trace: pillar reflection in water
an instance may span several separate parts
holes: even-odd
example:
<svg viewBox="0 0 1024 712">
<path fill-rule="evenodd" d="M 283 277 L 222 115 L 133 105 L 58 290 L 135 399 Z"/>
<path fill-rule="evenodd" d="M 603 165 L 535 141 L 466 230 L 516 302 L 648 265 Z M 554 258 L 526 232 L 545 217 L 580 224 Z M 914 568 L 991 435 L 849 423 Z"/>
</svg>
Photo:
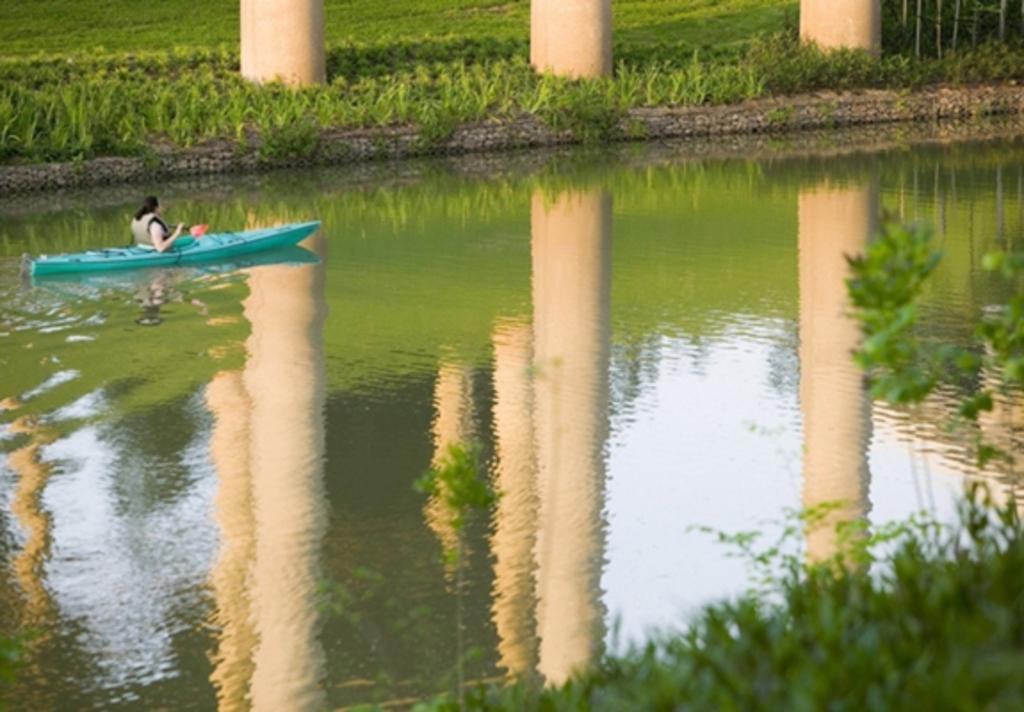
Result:
<svg viewBox="0 0 1024 712">
<path fill-rule="evenodd" d="M 862 253 L 876 228 L 879 207 L 877 187 L 873 184 L 841 187 L 826 184 L 799 192 L 799 265 L 800 399 L 804 425 L 803 504 L 808 510 L 831 502 L 837 505 L 824 519 L 807 528 L 807 548 L 809 561 L 822 561 L 837 553 L 836 524 L 865 518 L 869 510 L 867 453 L 870 437 L 870 404 L 861 374 L 852 359 L 852 352 L 860 345 L 861 333 L 851 314 L 845 281 L 849 271 L 845 256 Z"/>
<path fill-rule="evenodd" d="M 994 396 L 991 410 L 978 412 L 978 424 L 982 441 L 1007 455 L 1012 459 L 993 458 L 988 468 L 989 477 L 984 480 L 993 501 L 998 507 L 1005 507 L 1013 500 L 1018 512 L 1024 514 L 1024 479 L 1016 469 L 1021 457 L 1024 426 L 1024 403 L 1020 389 L 1008 387 L 1001 374 L 986 364 L 981 371 L 982 386 Z M 990 359 L 993 355 L 990 347 L 986 346 L 987 355 Z"/>
<path fill-rule="evenodd" d="M 431 465 L 437 469 L 447 462 L 452 446 L 471 447 L 475 432 L 473 420 L 472 371 L 468 366 L 456 363 L 443 363 L 439 369 L 434 394 L 435 417 L 433 422 L 434 454 Z M 459 535 L 452 523 L 453 513 L 444 502 L 442 492 L 427 501 L 425 513 L 426 520 L 447 553 L 459 551 Z"/>
<path fill-rule="evenodd" d="M 213 577 L 221 636 L 213 677 L 222 709 L 244 708 L 245 675 L 249 675 L 249 696 L 253 710 L 319 710 L 327 704 L 323 689 L 324 654 L 320 644 L 316 593 L 320 577 L 319 552 L 326 525 L 323 482 L 325 382 L 322 332 L 325 314 L 323 261 L 318 265 L 256 267 L 249 275 L 250 296 L 244 302 L 244 313 L 251 325 L 243 374 L 220 374 L 208 388 L 207 397 L 217 421 L 211 447 L 220 482 L 217 504 L 223 544 Z M 314 237 L 313 247 L 323 255 L 323 241 Z"/>
<path fill-rule="evenodd" d="M 537 505 L 531 365 L 532 361 L 532 333 L 529 323 L 502 323 L 494 331 L 494 421 L 495 457 L 494 486 L 499 495 L 495 509 L 491 540 L 494 568 L 492 616 L 498 637 L 499 666 L 511 677 L 520 678 L 532 674 L 537 665 L 537 645 L 534 616 L 536 601 L 534 586 L 535 563 L 534 554 Z"/>
<path fill-rule="evenodd" d="M 214 502 L 214 516 L 220 532 L 220 550 L 211 575 L 212 589 L 217 606 L 213 621 L 220 633 L 211 680 L 217 693 L 219 710 L 224 712 L 247 709 L 248 688 L 252 673 L 252 656 L 256 643 L 256 635 L 251 622 L 251 602 L 248 589 L 255 542 L 251 485 L 249 474 L 249 416 L 251 405 L 241 372 L 224 372 L 217 375 L 206 389 L 207 406 L 214 417 L 209 453 L 217 473 L 218 487 Z"/>
<path fill-rule="evenodd" d="M 602 508 L 604 489 L 604 448 L 607 431 L 611 225 L 611 198 L 605 191 L 566 191 L 553 200 L 538 192 L 532 204 L 532 245 L 534 329 L 534 384 L 538 506 L 536 554 L 537 566 L 537 627 L 539 639 L 539 671 L 551 684 L 565 681 L 574 669 L 592 662 L 603 641 L 604 613 L 601 601 L 600 580 L 604 551 Z"/>
<path fill-rule="evenodd" d="M 251 400 L 250 453 L 253 505 L 256 532 L 252 602 L 259 643 L 253 659 L 252 706 L 258 710 L 317 709 L 324 706 L 322 687 L 323 652 L 319 642 L 316 591 L 320 577 L 319 550 L 326 524 L 323 480 L 325 383 L 322 328 L 326 316 L 323 261 L 316 265 L 271 267 L 253 270 L 249 278 L 251 293 L 243 309 L 252 326 L 244 381 Z M 315 238 L 322 254 L 322 238 Z"/>
<path fill-rule="evenodd" d="M 24 595 L 25 607 L 22 624 L 25 629 L 41 630 L 50 620 L 53 614 L 53 601 L 44 581 L 44 563 L 49 558 L 51 541 L 51 516 L 42 507 L 42 496 L 54 466 L 42 459 L 41 449 L 54 438 L 31 418 L 19 418 L 11 424 L 10 431 L 15 434 L 23 434 L 30 437 L 28 444 L 10 453 L 6 463 L 18 479 L 11 508 L 25 534 L 24 546 L 13 562 L 14 573 Z"/>
</svg>

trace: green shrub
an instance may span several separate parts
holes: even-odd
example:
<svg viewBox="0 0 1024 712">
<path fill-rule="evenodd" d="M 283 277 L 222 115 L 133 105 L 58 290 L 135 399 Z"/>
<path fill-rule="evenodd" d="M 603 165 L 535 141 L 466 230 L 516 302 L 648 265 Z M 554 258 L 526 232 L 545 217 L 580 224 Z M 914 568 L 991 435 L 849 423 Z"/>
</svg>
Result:
<svg viewBox="0 0 1024 712">
<path fill-rule="evenodd" d="M 435 710 L 582 710 L 756 709 L 814 710 L 827 709 L 1019 709 L 1024 703 L 1024 676 L 1019 671 L 1024 654 L 1024 532 L 1013 505 L 995 511 L 976 490 L 963 504 L 957 526 L 943 527 L 920 518 L 894 528 L 870 541 L 872 566 L 806 566 L 794 556 L 756 553 L 778 571 L 771 590 L 705 608 L 684 632 L 664 634 L 622 655 L 610 655 L 560 687 L 543 688 L 527 683 L 476 686 L 460 701 L 444 696 L 420 707 Z"/>
<path fill-rule="evenodd" d="M 23 665 L 23 643 L 27 636 L 11 637 L 0 636 L 0 710 L 7 709 L 7 703 L 11 701 L 7 694 L 10 687 L 15 681 L 18 669 Z"/>
<path fill-rule="evenodd" d="M 0 60 L 0 161 L 51 161 L 107 155 L 136 155 L 158 141 L 186 147 L 215 138 L 243 144 L 250 135 L 263 135 L 265 156 L 307 155 L 316 149 L 316 130 L 418 125 L 423 148 L 443 142 L 459 123 L 535 115 L 557 130 L 567 130 L 582 142 L 601 142 L 632 132 L 623 130 L 626 111 L 638 107 L 703 105 L 822 90 L 876 87 L 911 88 L 940 81 L 955 84 L 1024 79 L 1024 53 L 1003 42 L 920 61 L 897 55 L 878 58 L 857 50 L 826 53 L 799 43 L 792 32 L 755 40 L 744 49 L 697 51 L 678 44 L 621 47 L 613 78 L 574 81 L 536 74 L 528 62 L 525 43 L 517 41 L 445 40 L 424 44 L 346 45 L 329 49 L 327 85 L 297 91 L 277 84 L 257 85 L 240 79 L 236 53 L 227 50 Z"/>
<path fill-rule="evenodd" d="M 613 91 L 613 83 L 606 81 L 569 81 L 547 76 L 540 80 L 552 85 L 548 94 L 550 98 L 537 112 L 542 121 L 555 131 L 569 131 L 575 138 L 584 143 L 594 143 L 612 140 L 619 135 L 621 122 L 625 116 L 625 110 Z"/>
<path fill-rule="evenodd" d="M 262 142 L 259 152 L 262 159 L 270 161 L 298 158 L 307 158 L 313 155 L 318 145 L 319 129 L 313 121 L 307 118 L 302 118 L 295 121 L 287 120 L 270 122 L 263 130 L 261 134 Z"/>
</svg>

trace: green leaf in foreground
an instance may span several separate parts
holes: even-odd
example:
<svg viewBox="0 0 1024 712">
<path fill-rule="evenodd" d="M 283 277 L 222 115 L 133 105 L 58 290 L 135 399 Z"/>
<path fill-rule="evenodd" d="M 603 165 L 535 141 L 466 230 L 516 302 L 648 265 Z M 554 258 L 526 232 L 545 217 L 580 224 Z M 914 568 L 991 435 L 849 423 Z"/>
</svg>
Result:
<svg viewBox="0 0 1024 712">
<path fill-rule="evenodd" d="M 915 301 L 928 277 L 939 264 L 942 255 L 932 248 L 931 231 L 922 225 L 905 226 L 884 220 L 880 235 L 869 247 L 864 255 L 848 257 L 852 275 L 847 282 L 849 293 L 865 336 L 862 346 L 854 355 L 857 362 L 867 373 L 873 396 L 898 404 L 912 404 L 920 402 L 931 393 L 939 380 L 938 365 L 925 357 L 914 331 L 918 315 Z"/>
<path fill-rule="evenodd" d="M 419 707 L 434 710 L 482 710 L 843 709 L 1017 709 L 1024 703 L 1024 602 L 1020 594 L 1024 569 L 1024 531 L 1013 505 L 992 509 L 983 490 L 973 488 L 962 504 L 957 525 L 943 526 L 924 516 L 887 528 L 871 545 L 872 567 L 790 566 L 780 553 L 776 562 L 781 573 L 772 596 L 749 595 L 707 607 L 683 631 L 662 633 L 646 644 L 603 659 L 597 666 L 578 674 L 564 685 L 546 688 L 528 683 L 476 686 L 460 702 L 449 695 Z"/>
</svg>

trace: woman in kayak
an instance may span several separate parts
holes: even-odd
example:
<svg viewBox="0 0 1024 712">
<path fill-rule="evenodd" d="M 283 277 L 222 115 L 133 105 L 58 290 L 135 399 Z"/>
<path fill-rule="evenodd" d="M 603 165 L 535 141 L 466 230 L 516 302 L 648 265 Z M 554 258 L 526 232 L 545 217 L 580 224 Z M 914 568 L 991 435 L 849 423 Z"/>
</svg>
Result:
<svg viewBox="0 0 1024 712">
<path fill-rule="evenodd" d="M 135 215 L 131 223 L 131 229 L 136 244 L 145 247 L 152 247 L 161 252 L 167 250 L 182 234 L 185 225 L 178 223 L 173 233 L 160 216 L 161 211 L 157 198 L 153 196 L 148 196 L 144 200 L 142 205 Z"/>
</svg>

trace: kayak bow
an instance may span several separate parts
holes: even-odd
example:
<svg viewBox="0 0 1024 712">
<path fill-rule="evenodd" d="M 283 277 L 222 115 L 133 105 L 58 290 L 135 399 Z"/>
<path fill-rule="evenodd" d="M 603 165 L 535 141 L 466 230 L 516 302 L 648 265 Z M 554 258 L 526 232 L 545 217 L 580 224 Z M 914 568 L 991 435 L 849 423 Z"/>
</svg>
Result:
<svg viewBox="0 0 1024 712">
<path fill-rule="evenodd" d="M 137 246 L 94 250 L 40 257 L 26 260 L 25 269 L 32 276 L 185 265 L 231 258 L 265 250 L 296 244 L 312 234 L 320 225 L 319 220 L 246 231 L 209 234 L 197 240 L 189 240 L 180 247 L 176 245 L 161 253 L 154 249 Z"/>
</svg>

